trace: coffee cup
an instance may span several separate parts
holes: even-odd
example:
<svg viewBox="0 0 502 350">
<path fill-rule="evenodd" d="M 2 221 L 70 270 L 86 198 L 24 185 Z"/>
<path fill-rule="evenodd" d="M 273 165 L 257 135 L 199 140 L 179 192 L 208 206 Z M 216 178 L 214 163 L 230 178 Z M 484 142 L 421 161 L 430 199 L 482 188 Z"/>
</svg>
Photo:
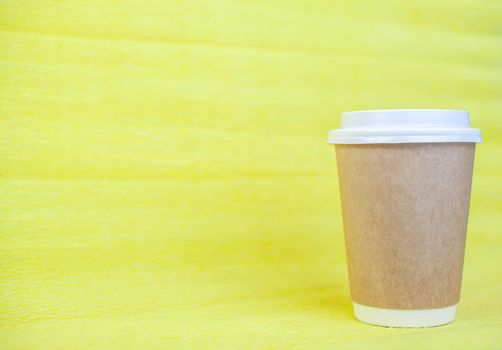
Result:
<svg viewBox="0 0 502 350">
<path fill-rule="evenodd" d="M 466 111 L 448 110 L 374 110 L 343 113 L 341 127 L 330 131 L 328 143 L 335 144 L 350 287 L 355 317 L 364 322 L 377 325 L 396 327 L 422 327 L 435 326 L 452 322 L 455 318 L 460 295 L 475 146 L 481 139 L 481 132 L 470 127 L 469 115 Z"/>
</svg>

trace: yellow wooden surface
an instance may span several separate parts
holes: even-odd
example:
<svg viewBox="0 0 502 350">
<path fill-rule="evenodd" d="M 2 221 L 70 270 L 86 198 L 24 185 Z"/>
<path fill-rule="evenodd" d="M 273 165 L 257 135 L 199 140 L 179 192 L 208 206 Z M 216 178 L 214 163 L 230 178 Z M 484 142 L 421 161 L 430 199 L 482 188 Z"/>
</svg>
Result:
<svg viewBox="0 0 502 350">
<path fill-rule="evenodd" d="M 3 0 L 0 9 L 0 349 L 44 349 L 301 348 L 358 349 L 379 348 L 496 349 L 502 347 L 502 212 L 502 2 L 493 0 L 357 1 L 300 0 L 122 1 L 39 1 Z M 346 109 L 405 108 L 462 108 L 471 111 L 473 125 L 483 129 L 485 143 L 478 146 L 462 298 L 456 323 L 432 329 L 385 329 L 353 321 L 347 282 L 333 149 L 325 144 L 328 129 L 338 126 L 338 114 Z"/>
</svg>

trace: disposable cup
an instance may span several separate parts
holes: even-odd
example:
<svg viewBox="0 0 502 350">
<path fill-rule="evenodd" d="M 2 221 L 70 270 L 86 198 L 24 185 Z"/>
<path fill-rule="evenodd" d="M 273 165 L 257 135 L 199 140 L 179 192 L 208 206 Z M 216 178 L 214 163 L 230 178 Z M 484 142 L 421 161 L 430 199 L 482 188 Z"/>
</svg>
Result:
<svg viewBox="0 0 502 350">
<path fill-rule="evenodd" d="M 460 295 L 475 146 L 481 139 L 480 130 L 470 128 L 469 114 L 463 111 L 449 110 L 373 110 L 342 113 L 342 127 L 331 131 L 328 142 L 335 145 L 341 198 L 350 289 L 356 318 L 370 324 L 395 327 L 422 327 L 435 326 L 452 322 L 455 318 Z"/>
</svg>

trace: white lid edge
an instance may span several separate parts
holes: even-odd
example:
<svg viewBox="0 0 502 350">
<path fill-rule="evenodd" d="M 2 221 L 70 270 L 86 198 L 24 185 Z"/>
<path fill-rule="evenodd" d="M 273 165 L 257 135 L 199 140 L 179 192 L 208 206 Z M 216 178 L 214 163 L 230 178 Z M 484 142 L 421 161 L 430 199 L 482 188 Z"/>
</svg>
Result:
<svg viewBox="0 0 502 350">
<path fill-rule="evenodd" d="M 463 135 L 402 135 L 390 136 L 378 135 L 356 136 L 334 136 L 330 135 L 327 141 L 328 144 L 382 144 L 389 143 L 387 144 L 400 143 L 437 143 L 460 142 L 481 143 L 483 142 L 479 131 L 479 134 Z"/>
<path fill-rule="evenodd" d="M 457 305 L 442 308 L 413 310 L 405 310 L 378 308 L 366 306 L 353 302 L 355 318 L 363 322 L 375 325 L 391 327 L 416 328 L 421 327 L 430 327 L 437 326 L 449 323 L 455 320 L 456 316 L 456 309 Z"/>
</svg>

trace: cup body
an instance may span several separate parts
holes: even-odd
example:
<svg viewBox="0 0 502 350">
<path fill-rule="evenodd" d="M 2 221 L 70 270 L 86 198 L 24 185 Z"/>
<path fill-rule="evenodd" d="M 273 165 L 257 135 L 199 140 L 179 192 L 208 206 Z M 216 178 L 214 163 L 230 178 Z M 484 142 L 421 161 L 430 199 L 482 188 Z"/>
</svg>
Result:
<svg viewBox="0 0 502 350">
<path fill-rule="evenodd" d="M 351 295 L 354 305 L 356 317 L 363 321 L 384 326 L 412 327 L 433 326 L 453 321 L 460 295 L 475 146 L 474 142 L 335 144 Z"/>
</svg>

